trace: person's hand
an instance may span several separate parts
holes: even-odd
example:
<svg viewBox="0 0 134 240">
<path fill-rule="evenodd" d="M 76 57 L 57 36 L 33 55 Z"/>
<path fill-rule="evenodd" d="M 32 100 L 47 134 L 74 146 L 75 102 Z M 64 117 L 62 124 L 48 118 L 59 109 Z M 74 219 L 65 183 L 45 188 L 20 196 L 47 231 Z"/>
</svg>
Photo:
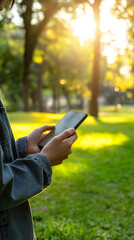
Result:
<svg viewBox="0 0 134 240">
<path fill-rule="evenodd" d="M 38 143 L 48 134 L 44 133 L 44 132 L 48 130 L 52 130 L 54 127 L 55 126 L 45 125 L 36 129 L 30 134 L 27 137 L 27 152 L 28 156 L 30 154 L 39 153 L 41 150 L 38 145 Z"/>
<path fill-rule="evenodd" d="M 51 166 L 57 165 L 61 163 L 62 163 L 63 160 L 68 158 L 68 155 L 72 153 L 71 148 L 72 144 L 76 141 L 77 137 L 77 135 L 74 128 L 69 128 L 71 129 L 66 130 L 61 134 L 57 136 L 56 136 L 49 142 L 45 145 L 41 151 L 41 153 L 45 155 L 50 160 Z"/>
</svg>

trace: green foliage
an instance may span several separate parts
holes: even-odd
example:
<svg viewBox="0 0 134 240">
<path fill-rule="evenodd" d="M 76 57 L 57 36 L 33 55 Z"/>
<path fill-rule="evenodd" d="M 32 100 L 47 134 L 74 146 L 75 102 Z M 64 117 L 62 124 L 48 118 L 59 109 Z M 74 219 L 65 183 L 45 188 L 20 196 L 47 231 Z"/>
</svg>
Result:
<svg viewBox="0 0 134 240">
<path fill-rule="evenodd" d="M 6 105 L 9 111 L 12 110 L 16 110 L 20 108 L 21 100 L 20 102 L 21 96 L 21 84 L 22 64 L 22 47 L 21 36 L 22 36 L 18 30 L 14 28 L 14 26 L 9 24 L 4 26 L 3 30 L 1 30 L 0 39 L 0 88 L 2 89 L 2 93 L 4 97 L 6 100 Z"/>
<path fill-rule="evenodd" d="M 38 46 L 38 48 L 35 52 L 33 60 L 36 63 L 40 61 L 39 68 L 44 60 L 44 65 L 43 84 L 44 88 L 46 87 L 50 88 L 53 93 L 54 89 L 58 94 L 65 94 L 62 91 L 62 87 L 59 80 L 64 79 L 65 81 L 65 85 L 64 87 L 68 90 L 69 94 L 82 95 L 88 95 L 89 90 L 87 88 L 88 82 L 90 82 L 89 75 L 91 75 L 91 60 L 90 53 L 92 52 L 92 48 L 88 46 L 84 46 L 80 45 L 78 38 L 74 37 L 70 31 L 70 30 L 65 27 L 63 23 L 56 18 L 51 21 L 51 25 L 47 27 L 45 32 L 41 36 Z"/>
<path fill-rule="evenodd" d="M 23 0 L 21 1 L 17 1 L 16 4 L 22 23 L 19 27 L 20 29 L 14 25 L 9 23 L 13 14 L 9 14 L 5 20 L 3 15 L 0 19 L 0 26 L 1 30 L 0 37 L 0 86 L 6 100 L 6 104 L 9 110 L 14 110 L 21 109 L 22 105 L 22 85 L 24 80 L 29 83 L 29 98 L 32 108 L 37 110 L 40 93 L 38 92 L 39 80 L 39 69 L 44 60 L 44 66 L 42 66 L 42 77 L 43 81 L 42 88 L 44 91 L 43 96 L 47 95 L 46 90 L 54 96 L 55 95 L 59 96 L 65 94 L 59 80 L 63 79 L 66 80 L 65 89 L 71 100 L 74 95 L 80 99 L 92 97 L 90 92 L 91 84 L 93 61 L 93 42 L 89 41 L 85 46 L 81 46 L 78 38 L 74 37 L 68 20 L 60 19 L 60 13 L 66 12 L 71 13 L 75 20 L 76 14 L 75 10 L 78 6 L 84 9 L 84 2 L 92 3 L 94 1 L 65 1 L 55 0 L 48 1 L 40 0 L 36 1 L 30 0 L 29 1 Z M 127 88 L 133 88 L 133 73 L 134 69 L 133 56 L 134 43 L 133 36 L 133 28 L 134 12 L 133 0 L 126 0 L 127 5 L 125 7 L 125 1 L 116 0 L 113 13 L 116 16 L 123 19 L 127 22 L 129 27 L 128 32 L 128 45 L 124 55 L 118 55 L 118 59 L 112 64 L 108 65 L 107 61 L 102 58 L 100 64 L 101 72 L 100 76 L 101 84 L 105 86 L 106 85 L 118 86 L 123 92 Z M 123 66 L 126 66 L 131 73 L 129 75 L 120 73 Z M 28 76 L 22 76 L 25 66 L 27 69 Z M 24 45 L 28 49 L 23 49 L 22 42 L 26 40 L 27 44 Z M 33 62 L 31 64 L 33 53 L 34 52 Z M 26 50 L 26 54 L 23 53 Z"/>
<path fill-rule="evenodd" d="M 128 88 L 134 88 L 133 84 L 134 72 L 134 64 L 133 57 L 134 41 L 133 37 L 134 27 L 134 7 L 133 0 L 127 0 L 123 2 L 120 0 L 116 0 L 114 5 L 113 8 L 112 12 L 114 16 L 121 20 L 121 19 L 126 21 L 128 27 L 127 32 L 127 39 L 128 43 L 125 49 L 124 48 L 125 51 L 123 55 L 118 54 L 118 57 L 116 61 L 110 66 L 111 70 L 111 73 L 113 73 L 113 77 L 111 80 L 112 83 L 113 81 L 115 85 L 120 87 L 123 91 L 127 89 Z M 123 74 L 121 74 L 121 68 L 124 66 L 129 69 Z"/>
<path fill-rule="evenodd" d="M 52 184 L 41 194 L 31 199 L 31 203 L 36 233 L 38 240 L 95 240 L 134 240 L 134 168 L 133 153 L 134 131 L 134 107 L 121 108 L 119 112 L 115 112 L 113 107 L 101 109 L 98 121 L 90 117 L 85 121 L 77 131 L 79 137 L 73 148 L 73 154 L 60 166 L 53 167 L 53 173 Z M 44 119 L 48 122 L 55 123 L 61 118 L 61 114 L 19 114 L 10 114 L 10 118 L 12 122 L 14 129 L 18 126 L 19 130 L 21 129 L 19 124 L 23 124 L 28 125 L 28 131 L 36 126 L 44 124 Z"/>
</svg>

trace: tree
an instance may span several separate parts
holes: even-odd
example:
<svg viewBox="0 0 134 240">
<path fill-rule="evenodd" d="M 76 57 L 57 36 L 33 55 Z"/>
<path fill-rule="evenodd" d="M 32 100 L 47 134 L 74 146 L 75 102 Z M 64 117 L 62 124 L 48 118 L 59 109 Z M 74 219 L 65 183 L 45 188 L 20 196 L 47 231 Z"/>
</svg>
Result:
<svg viewBox="0 0 134 240">
<path fill-rule="evenodd" d="M 125 58 L 127 63 L 128 64 L 126 65 L 131 67 L 131 78 L 129 75 L 129 88 L 131 84 L 131 90 L 132 88 L 133 90 L 133 103 L 134 101 L 134 63 L 133 59 L 134 49 L 134 5 L 133 0 L 125 0 L 123 5 L 121 0 L 116 0 L 115 5 L 113 9 L 113 13 L 116 17 L 121 19 L 121 18 L 127 21 L 128 25 L 128 45 L 125 52 Z M 125 80 L 128 81 L 128 79 Z M 131 83 L 130 82 L 131 80 Z"/>
<path fill-rule="evenodd" d="M 56 112 L 59 108 L 58 100 L 60 95 L 64 95 L 69 109 L 72 107 L 72 103 L 71 98 L 72 92 L 75 96 L 79 91 L 79 97 L 80 95 L 82 100 L 82 94 L 84 94 L 80 90 L 84 89 L 85 83 L 85 79 L 87 79 L 88 64 L 89 56 L 89 47 L 80 46 L 78 38 L 74 37 L 70 30 L 64 26 L 63 22 L 56 18 L 51 21 L 51 26 L 47 27 L 45 32 L 43 32 L 41 36 L 36 50 L 34 56 L 33 61 L 37 62 L 39 69 L 39 79 L 38 84 L 39 96 L 42 96 L 42 91 L 44 95 L 46 93 L 42 89 L 50 88 L 53 94 L 53 108 Z M 55 109 L 57 105 L 58 109 Z"/>
<path fill-rule="evenodd" d="M 2 88 L 2 92 L 4 96 L 4 100 L 6 101 L 6 107 L 7 107 L 9 111 L 19 109 L 19 108 L 21 104 L 21 84 L 22 64 L 22 54 L 21 56 L 22 48 L 22 35 L 19 29 L 14 27 L 13 24 L 5 24 L 3 28 L 2 30 L 1 28 L 0 41 L 0 88 Z"/>
<path fill-rule="evenodd" d="M 23 92 L 24 110 L 27 111 L 29 110 L 29 100 L 28 102 L 29 96 L 29 79 L 28 77 L 32 60 L 33 55 L 38 39 L 45 26 L 56 12 L 58 9 L 57 1 L 52 0 L 48 2 L 49 1 L 43 1 L 41 0 L 37 3 L 40 3 L 41 8 L 40 12 L 38 9 L 34 8 L 34 1 L 32 0 L 26 1 L 28 0 L 22 0 L 19 6 L 19 10 L 21 17 L 22 15 L 24 25 L 25 33 L 25 37 L 24 56 L 24 67 L 22 79 L 23 87 Z M 42 19 L 38 19 L 39 15 L 38 14 L 39 12 L 42 13 L 43 17 Z M 36 23 L 34 25 L 32 22 L 34 18 L 35 14 L 36 15 L 35 19 Z"/>
<path fill-rule="evenodd" d="M 21 0 L 20 4 L 18 4 L 20 15 L 23 19 L 24 26 L 25 32 L 25 36 L 24 57 L 24 68 L 22 80 L 23 84 L 23 94 L 24 106 L 24 110 L 27 111 L 29 110 L 29 100 L 28 102 L 29 94 L 29 79 L 28 77 L 32 60 L 33 54 L 35 49 L 40 35 L 57 11 L 61 9 L 62 8 L 69 8 L 72 3 L 71 2 L 71 1 L 66 0 L 60 1 L 56 0 L 56 1 L 52 0 L 46 1 L 48 0 L 38 0 L 36 1 L 32 0 L 26 1 L 28 0 Z M 38 2 L 38 6 L 37 8 L 37 4 Z"/>
<path fill-rule="evenodd" d="M 95 38 L 94 43 L 94 55 L 93 66 L 92 75 L 91 92 L 92 92 L 91 99 L 89 107 L 89 112 L 92 116 L 97 117 L 98 117 L 98 104 L 97 99 L 98 101 L 99 87 L 99 81 L 100 75 L 99 77 L 100 69 L 100 65 L 99 67 L 100 61 L 100 7 L 102 0 L 94 0 L 93 3 L 89 0 L 74 0 L 77 2 L 75 3 L 79 3 L 83 4 L 86 3 L 90 5 L 92 7 L 96 24 Z"/>
<path fill-rule="evenodd" d="M 95 37 L 94 44 L 94 58 L 93 65 L 92 82 L 92 89 L 91 87 L 92 95 L 91 100 L 90 104 L 91 104 L 89 111 L 92 116 L 97 117 L 98 117 L 98 102 L 99 86 L 99 81 L 100 65 L 100 8 L 101 0 L 95 0 L 93 6 L 92 4 L 95 19 L 96 25 Z"/>
</svg>

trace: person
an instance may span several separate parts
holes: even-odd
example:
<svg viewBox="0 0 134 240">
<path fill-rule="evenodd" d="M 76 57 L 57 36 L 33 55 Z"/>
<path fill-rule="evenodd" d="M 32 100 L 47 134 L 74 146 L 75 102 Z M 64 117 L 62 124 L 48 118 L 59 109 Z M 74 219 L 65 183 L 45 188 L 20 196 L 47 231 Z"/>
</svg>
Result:
<svg viewBox="0 0 134 240">
<path fill-rule="evenodd" d="M 66 159 L 71 152 L 71 148 L 77 137 L 76 130 L 72 128 L 65 131 L 61 134 L 55 137 L 47 144 L 41 149 L 38 147 L 38 143 L 43 139 L 45 135 L 45 131 L 50 130 L 54 128 L 54 126 L 46 125 L 36 129 L 30 134 L 26 137 L 20 138 L 15 142 L 14 138 L 8 119 L 6 112 L 1 99 L 1 94 L 0 96 L 0 240 L 31 240 L 36 239 L 34 233 L 33 222 L 29 203 L 28 199 L 43 191 L 51 182 L 52 170 L 52 166 L 62 163 L 64 159 Z M 0 9 L 2 9 L 4 5 L 12 4 L 14 2 L 11 0 L 0 0 Z"/>
</svg>

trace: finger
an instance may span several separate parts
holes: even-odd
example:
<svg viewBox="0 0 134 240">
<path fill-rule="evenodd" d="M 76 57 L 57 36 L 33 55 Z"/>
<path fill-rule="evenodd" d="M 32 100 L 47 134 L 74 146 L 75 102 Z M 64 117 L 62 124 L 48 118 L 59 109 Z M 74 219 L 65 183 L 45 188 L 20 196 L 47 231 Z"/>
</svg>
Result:
<svg viewBox="0 0 134 240">
<path fill-rule="evenodd" d="M 63 160 L 60 160 L 56 162 L 56 165 L 58 165 L 62 164 Z"/>
<path fill-rule="evenodd" d="M 37 148 L 35 150 L 36 153 L 40 153 L 41 151 L 41 147 L 40 149 L 37 145 Z"/>
<path fill-rule="evenodd" d="M 63 159 L 59 160 L 55 161 L 57 162 L 53 162 L 52 161 L 51 166 L 55 166 L 61 164 L 62 164 L 63 160 Z"/>
<path fill-rule="evenodd" d="M 45 125 L 39 128 L 38 129 L 40 134 L 48 130 L 51 130 L 56 126 L 52 125 Z"/>
<path fill-rule="evenodd" d="M 68 153 L 68 155 L 72 154 L 72 150 L 70 149 Z"/>
<path fill-rule="evenodd" d="M 62 141 L 69 137 L 73 134 L 74 134 L 75 130 L 74 128 L 71 128 L 64 131 L 64 132 L 57 136 L 60 142 L 61 141 Z"/>
<path fill-rule="evenodd" d="M 46 133 L 42 133 L 39 138 L 39 142 L 48 134 Z"/>
<path fill-rule="evenodd" d="M 68 139 L 67 139 L 70 143 L 71 145 L 75 142 L 78 137 L 76 133 L 76 132 Z"/>
</svg>

